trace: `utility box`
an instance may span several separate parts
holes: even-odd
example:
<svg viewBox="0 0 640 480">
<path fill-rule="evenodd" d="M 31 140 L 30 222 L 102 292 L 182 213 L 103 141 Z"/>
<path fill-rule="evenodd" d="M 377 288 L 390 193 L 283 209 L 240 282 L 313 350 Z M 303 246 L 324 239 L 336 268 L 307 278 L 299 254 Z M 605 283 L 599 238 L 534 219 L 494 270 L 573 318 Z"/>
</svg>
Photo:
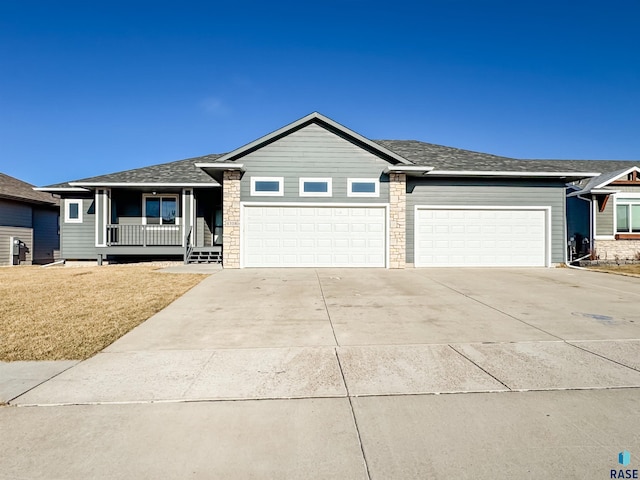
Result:
<svg viewBox="0 0 640 480">
<path fill-rule="evenodd" d="M 10 265 L 20 265 L 21 260 L 23 260 L 24 254 L 26 248 L 26 244 L 17 237 L 10 237 L 10 250 L 11 258 Z"/>
</svg>

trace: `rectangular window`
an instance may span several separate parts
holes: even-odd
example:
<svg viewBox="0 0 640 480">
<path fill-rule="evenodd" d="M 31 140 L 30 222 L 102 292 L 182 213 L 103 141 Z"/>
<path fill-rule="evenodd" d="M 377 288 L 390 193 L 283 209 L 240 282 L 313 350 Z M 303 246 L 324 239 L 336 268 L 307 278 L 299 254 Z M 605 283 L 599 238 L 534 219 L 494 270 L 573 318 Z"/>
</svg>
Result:
<svg viewBox="0 0 640 480">
<path fill-rule="evenodd" d="M 629 205 L 617 205 L 617 232 L 629 232 Z"/>
<path fill-rule="evenodd" d="M 65 200 L 65 223 L 82 223 L 82 210 L 83 200 Z"/>
<path fill-rule="evenodd" d="M 349 178 L 347 182 L 348 186 L 347 195 L 351 197 L 379 197 L 379 179 L 365 178 Z"/>
<path fill-rule="evenodd" d="M 299 178 L 299 196 L 320 197 L 328 197 L 332 196 L 332 178 Z"/>
<path fill-rule="evenodd" d="M 640 233 L 640 199 L 618 199 L 616 209 L 616 229 L 617 233 Z"/>
<path fill-rule="evenodd" d="M 283 177 L 251 177 L 251 196 L 284 196 Z"/>
<path fill-rule="evenodd" d="M 144 196 L 143 212 L 143 216 L 147 225 L 174 225 L 178 223 L 178 203 L 177 196 Z"/>
</svg>

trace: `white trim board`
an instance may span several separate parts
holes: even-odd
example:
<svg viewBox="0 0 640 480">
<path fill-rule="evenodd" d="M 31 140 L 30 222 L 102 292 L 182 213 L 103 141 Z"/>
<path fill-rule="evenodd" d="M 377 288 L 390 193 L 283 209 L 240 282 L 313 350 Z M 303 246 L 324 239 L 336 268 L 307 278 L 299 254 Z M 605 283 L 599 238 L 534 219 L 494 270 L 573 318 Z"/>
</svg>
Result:
<svg viewBox="0 0 640 480">
<path fill-rule="evenodd" d="M 595 177 L 599 176 L 599 173 L 589 172 L 531 172 L 509 171 L 485 171 L 459 170 L 432 170 L 426 175 L 431 176 L 499 176 L 522 177 L 574 177 L 578 178 Z"/>
<path fill-rule="evenodd" d="M 213 188 L 217 188 L 221 186 L 219 183 L 176 183 L 167 182 L 155 183 L 151 182 L 147 183 L 137 182 L 69 182 L 69 184 L 73 186 L 86 187 L 174 187 L 181 188 L 186 187 Z"/>
</svg>

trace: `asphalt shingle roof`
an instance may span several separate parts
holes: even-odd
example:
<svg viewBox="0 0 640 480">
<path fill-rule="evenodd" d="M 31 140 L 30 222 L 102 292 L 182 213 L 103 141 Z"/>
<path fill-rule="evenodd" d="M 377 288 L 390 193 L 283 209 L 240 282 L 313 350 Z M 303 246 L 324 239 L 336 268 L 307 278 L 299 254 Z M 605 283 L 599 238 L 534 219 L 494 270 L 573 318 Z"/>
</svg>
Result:
<svg viewBox="0 0 640 480">
<path fill-rule="evenodd" d="M 574 160 L 551 160 L 517 159 L 438 145 L 412 140 L 375 140 L 375 142 L 401 155 L 408 160 L 418 165 L 431 166 L 438 170 L 471 171 L 548 172 L 576 172 L 587 173 L 606 172 L 615 169 L 627 168 L 640 164 L 640 162 L 626 161 Z"/>
<path fill-rule="evenodd" d="M 33 190 L 34 186 L 30 184 L 0 172 L 0 197 L 15 200 L 31 203 L 54 205 L 59 205 L 59 200 L 55 198 L 49 193 L 35 191 Z"/>
<path fill-rule="evenodd" d="M 416 165 L 433 167 L 437 170 L 466 171 L 537 172 L 556 172 L 603 173 L 627 169 L 635 165 L 640 166 L 640 161 L 576 160 L 557 160 L 517 159 L 439 145 L 413 140 L 375 140 L 374 142 L 400 155 Z M 99 183 L 216 183 L 211 177 L 199 168 L 195 167 L 195 162 L 214 162 L 225 154 L 212 154 L 156 165 L 77 180 L 74 182 Z M 48 186 L 48 188 L 68 188 L 70 183 L 60 183 Z M 586 184 L 588 180 L 581 182 Z"/>
<path fill-rule="evenodd" d="M 84 183 L 191 183 L 206 183 L 217 184 L 214 180 L 201 169 L 195 166 L 195 162 L 213 162 L 222 155 L 211 154 L 203 156 L 191 158 L 155 165 L 76 180 L 72 182 Z M 66 182 L 47 186 L 50 188 L 64 188 L 71 186 Z"/>
<path fill-rule="evenodd" d="M 593 178 L 589 179 L 584 179 L 578 184 L 584 192 L 590 191 L 595 188 L 599 185 L 605 184 L 614 180 L 635 165 L 640 167 L 640 162 L 637 164 L 633 164 L 633 162 L 629 162 L 632 164 L 620 169 L 608 172 Z"/>
</svg>

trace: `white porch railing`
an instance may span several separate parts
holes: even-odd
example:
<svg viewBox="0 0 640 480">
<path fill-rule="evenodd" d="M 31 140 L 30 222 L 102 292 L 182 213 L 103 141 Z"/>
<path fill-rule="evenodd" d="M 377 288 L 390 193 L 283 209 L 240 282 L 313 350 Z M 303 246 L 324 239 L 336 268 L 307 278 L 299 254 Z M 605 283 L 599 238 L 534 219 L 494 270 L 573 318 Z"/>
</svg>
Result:
<svg viewBox="0 0 640 480">
<path fill-rule="evenodd" d="M 125 225 L 113 224 L 106 226 L 107 237 L 106 242 L 107 246 L 183 246 L 182 225 Z"/>
</svg>

